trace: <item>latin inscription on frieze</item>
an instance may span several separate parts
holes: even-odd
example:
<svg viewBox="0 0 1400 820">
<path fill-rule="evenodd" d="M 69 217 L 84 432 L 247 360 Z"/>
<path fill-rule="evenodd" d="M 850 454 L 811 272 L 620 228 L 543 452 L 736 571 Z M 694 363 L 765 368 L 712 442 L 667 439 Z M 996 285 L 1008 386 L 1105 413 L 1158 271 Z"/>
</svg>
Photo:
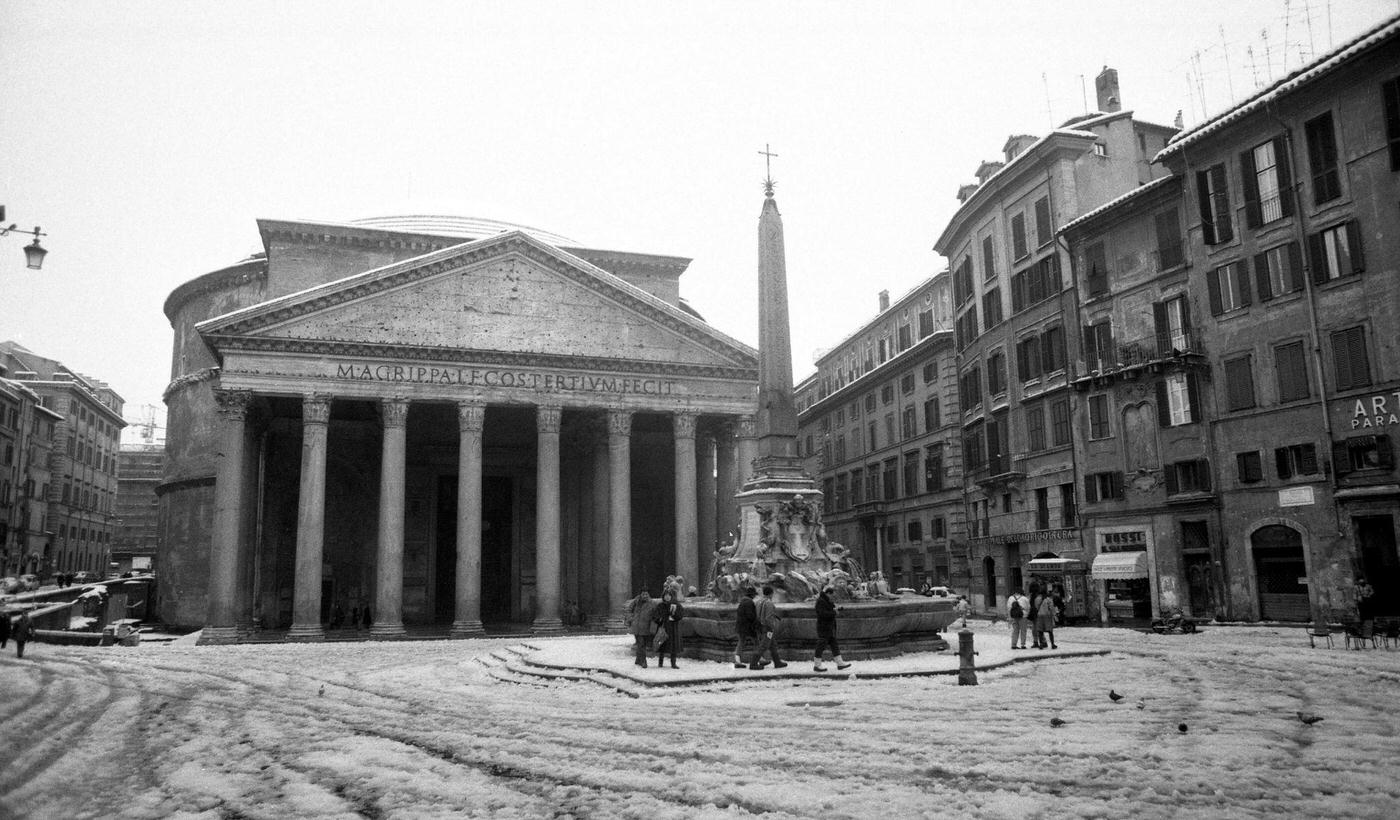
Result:
<svg viewBox="0 0 1400 820">
<path fill-rule="evenodd" d="M 677 383 L 673 380 L 641 377 L 600 375 L 560 372 L 541 372 L 487 368 L 441 367 L 419 365 L 346 363 L 337 365 L 336 378 L 361 381 L 507 388 L 549 393 L 578 392 L 667 396 L 674 394 Z"/>
</svg>

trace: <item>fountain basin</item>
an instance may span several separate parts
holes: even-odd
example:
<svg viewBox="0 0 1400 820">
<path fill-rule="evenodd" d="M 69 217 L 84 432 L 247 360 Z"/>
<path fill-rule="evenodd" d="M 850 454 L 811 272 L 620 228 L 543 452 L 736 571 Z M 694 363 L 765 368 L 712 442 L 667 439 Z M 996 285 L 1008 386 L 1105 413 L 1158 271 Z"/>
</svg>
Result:
<svg viewBox="0 0 1400 820">
<path fill-rule="evenodd" d="M 843 656 L 848 659 L 875 659 L 892 657 L 911 652 L 946 651 L 950 646 L 940 633 L 957 618 L 952 599 L 905 595 L 891 600 L 861 600 L 839 603 L 836 634 Z M 732 660 L 736 639 L 736 604 L 701 598 L 686 599 L 682 644 L 684 655 L 692 658 L 723 661 Z M 817 642 L 814 600 L 797 603 L 780 603 L 775 606 L 782 617 L 782 625 L 776 639 L 784 659 L 812 654 Z"/>
</svg>

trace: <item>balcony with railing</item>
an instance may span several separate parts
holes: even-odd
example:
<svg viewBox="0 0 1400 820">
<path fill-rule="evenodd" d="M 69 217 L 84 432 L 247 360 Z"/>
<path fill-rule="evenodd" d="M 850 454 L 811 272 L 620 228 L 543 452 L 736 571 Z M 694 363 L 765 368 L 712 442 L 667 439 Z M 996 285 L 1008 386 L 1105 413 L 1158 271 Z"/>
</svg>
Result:
<svg viewBox="0 0 1400 820">
<path fill-rule="evenodd" d="M 1185 328 L 1164 333 L 1152 334 L 1116 344 L 1106 351 L 1096 351 L 1081 364 L 1082 370 L 1073 381 L 1081 389 L 1086 389 L 1092 381 L 1120 377 L 1135 378 L 1142 369 L 1155 371 L 1172 366 L 1196 366 L 1203 363 L 1205 351 L 1200 331 L 1193 328 Z"/>
</svg>

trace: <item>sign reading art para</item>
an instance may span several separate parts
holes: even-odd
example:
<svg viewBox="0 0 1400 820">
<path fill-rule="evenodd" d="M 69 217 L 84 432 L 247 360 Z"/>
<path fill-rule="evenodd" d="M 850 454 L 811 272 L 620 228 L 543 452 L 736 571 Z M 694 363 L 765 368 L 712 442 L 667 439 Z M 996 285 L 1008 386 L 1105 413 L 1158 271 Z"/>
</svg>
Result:
<svg viewBox="0 0 1400 820">
<path fill-rule="evenodd" d="M 1383 427 L 1390 425 L 1400 425 L 1400 391 L 1396 391 L 1388 395 L 1378 394 L 1355 400 L 1350 425 L 1352 430 Z"/>
<path fill-rule="evenodd" d="M 336 378 L 364 381 L 508 388 L 544 392 L 586 392 L 615 394 L 672 395 L 677 387 L 674 380 L 625 376 L 605 376 L 560 372 L 545 373 L 487 368 L 446 367 L 388 364 L 375 365 L 352 363 L 337 365 Z"/>
</svg>

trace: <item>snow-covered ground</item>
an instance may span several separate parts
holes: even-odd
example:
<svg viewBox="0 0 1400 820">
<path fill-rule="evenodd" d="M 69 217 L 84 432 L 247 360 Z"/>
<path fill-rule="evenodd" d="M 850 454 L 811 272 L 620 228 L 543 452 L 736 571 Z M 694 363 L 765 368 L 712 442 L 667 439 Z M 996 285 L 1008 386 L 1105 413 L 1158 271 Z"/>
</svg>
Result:
<svg viewBox="0 0 1400 820">
<path fill-rule="evenodd" d="M 683 658 L 680 671 L 647 669 L 647 679 L 719 677 L 697 686 L 649 689 L 634 698 L 587 681 L 524 685 L 500 682 L 480 660 L 520 641 L 450 641 L 327 645 L 76 647 L 30 644 L 23 660 L 0 654 L 0 817 L 692 817 L 762 815 L 774 817 L 1135 818 L 1170 817 L 1398 817 L 1400 807 L 1400 650 L 1310 649 L 1305 631 L 1290 628 L 1218 627 L 1193 636 L 1157 636 L 1116 629 L 1068 629 L 1057 632 L 1062 650 L 1110 649 L 1105 656 L 1048 658 L 981 672 L 977 687 L 959 687 L 955 675 L 811 680 L 808 661 L 761 674 Z M 563 638 L 535 643 L 543 656 L 583 655 L 631 673 L 626 638 Z M 983 663 L 1010 656 L 1005 627 L 974 624 Z M 928 658 L 856 664 L 856 670 L 929 670 Z M 1325 717 L 1313 727 L 1298 721 L 1299 710 Z M 1110 702 L 1110 687 L 1127 698 Z"/>
</svg>

